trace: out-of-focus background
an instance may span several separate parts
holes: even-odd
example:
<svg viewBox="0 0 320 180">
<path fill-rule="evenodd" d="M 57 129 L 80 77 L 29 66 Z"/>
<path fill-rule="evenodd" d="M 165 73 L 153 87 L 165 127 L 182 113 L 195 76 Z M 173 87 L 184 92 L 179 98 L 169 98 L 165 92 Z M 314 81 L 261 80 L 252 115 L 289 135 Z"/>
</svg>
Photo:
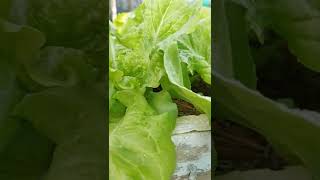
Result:
<svg viewBox="0 0 320 180">
<path fill-rule="evenodd" d="M 124 12 L 128 12 L 132 10 L 138 6 L 144 0 L 110 0 L 109 3 L 110 3 L 109 6 L 110 7 L 109 12 L 109 19 L 111 19 L 118 13 Z"/>
<path fill-rule="evenodd" d="M 125 12 L 129 11 L 135 8 L 141 3 L 142 3 L 143 0 L 116 0 L 116 4 L 117 10 L 118 13 Z"/>
</svg>

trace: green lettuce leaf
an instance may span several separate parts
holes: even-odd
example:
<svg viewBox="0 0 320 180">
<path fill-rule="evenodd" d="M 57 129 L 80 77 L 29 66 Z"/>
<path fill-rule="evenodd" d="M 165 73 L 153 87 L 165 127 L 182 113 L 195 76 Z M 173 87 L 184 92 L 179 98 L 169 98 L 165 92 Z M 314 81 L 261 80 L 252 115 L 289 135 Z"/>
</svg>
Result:
<svg viewBox="0 0 320 180">
<path fill-rule="evenodd" d="M 188 64 L 188 68 L 191 73 L 197 72 L 206 83 L 211 84 L 211 14 L 210 9 L 206 8 L 202 8 L 200 12 L 199 22 L 192 33 L 183 35 L 178 39 L 179 48 L 179 52 L 181 60 L 187 64 Z"/>
<path fill-rule="evenodd" d="M 161 78 L 164 74 L 162 58 L 162 55 L 159 51 L 152 56 L 146 53 L 143 49 L 139 50 L 134 50 L 126 48 L 118 44 L 116 51 L 116 59 L 113 64 L 112 64 L 114 68 L 119 70 L 123 72 L 125 77 L 127 77 L 126 80 L 131 79 L 137 82 L 135 83 L 138 87 L 151 87 L 155 88 L 159 86 L 159 82 Z M 122 82 L 126 84 L 126 82 Z"/>
<path fill-rule="evenodd" d="M 159 86 L 160 79 L 165 75 L 163 64 L 163 51 L 167 45 L 176 40 L 182 35 L 191 32 L 195 29 L 196 23 L 199 18 L 198 13 L 201 6 L 201 1 L 199 0 L 192 1 L 176 0 L 172 1 L 168 0 L 163 0 L 160 2 L 152 0 L 146 0 L 135 10 L 127 14 L 120 14 L 115 20 L 113 28 L 116 28 L 116 33 L 114 33 L 114 45 L 116 53 L 114 60 L 112 62 L 112 67 L 121 70 L 124 74 L 124 76 L 130 76 L 136 78 L 141 87 L 151 87 L 155 88 Z M 180 21 L 176 21 L 176 17 L 180 17 Z"/>
<path fill-rule="evenodd" d="M 133 12 L 129 14 L 124 23 L 121 27 L 120 36 L 121 42 L 130 48 L 136 48 L 134 49 L 142 48 L 149 53 L 155 48 L 159 47 L 162 43 L 162 46 L 168 42 L 172 41 L 176 38 L 185 33 L 190 32 L 191 27 L 194 27 L 193 23 L 196 22 L 196 14 L 200 10 L 201 4 L 200 0 L 189 1 L 181 0 L 163 0 L 159 1 L 151 0 L 146 0 Z M 176 17 L 179 17 L 179 21 L 177 21 Z M 119 18 L 123 18 L 123 16 L 119 16 Z"/>
<path fill-rule="evenodd" d="M 142 94 L 128 90 L 117 92 L 115 98 L 125 105 L 127 109 L 123 118 L 119 121 L 109 124 L 109 179 L 113 180 L 122 179 L 157 179 L 166 180 L 170 179 L 175 169 L 175 150 L 173 142 L 171 140 L 171 134 L 175 126 L 175 122 L 177 115 L 177 106 L 172 102 L 169 94 L 165 92 L 154 94 L 152 93 L 148 95 L 149 103 Z"/>
<path fill-rule="evenodd" d="M 184 76 L 184 72 L 182 72 L 187 70 L 182 68 L 182 63 L 184 63 L 180 60 L 179 55 L 177 42 L 174 42 L 170 45 L 169 45 L 165 51 L 164 60 L 164 64 L 167 75 L 167 76 L 168 77 L 163 79 L 162 84 L 165 88 L 172 92 L 178 97 L 187 101 L 191 103 L 197 108 L 201 111 L 205 113 L 210 117 L 211 115 L 211 97 L 204 96 L 196 93 L 186 87 L 185 85 L 186 79 L 185 81 L 186 76 Z"/>
</svg>

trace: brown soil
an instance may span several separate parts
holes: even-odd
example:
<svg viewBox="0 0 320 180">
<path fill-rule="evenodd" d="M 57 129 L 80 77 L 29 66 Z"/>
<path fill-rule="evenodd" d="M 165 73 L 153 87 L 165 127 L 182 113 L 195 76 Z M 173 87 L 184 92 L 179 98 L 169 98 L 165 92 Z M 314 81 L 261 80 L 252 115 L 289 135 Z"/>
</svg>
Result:
<svg viewBox="0 0 320 180">
<path fill-rule="evenodd" d="M 178 116 L 195 115 L 197 115 L 202 114 L 200 112 L 196 110 L 194 106 L 192 104 L 187 102 L 180 99 L 174 99 L 174 102 L 177 104 L 178 108 Z"/>
<path fill-rule="evenodd" d="M 218 154 L 218 166 L 216 170 L 217 175 L 226 173 L 227 172 L 235 170 L 247 170 L 252 169 L 267 168 L 275 170 L 279 170 L 283 168 L 287 163 L 273 150 L 270 144 L 266 141 L 264 137 L 253 131 L 252 130 L 231 122 L 227 121 L 215 120 L 213 123 L 214 130 L 214 134 L 213 138 L 215 142 L 215 147 Z"/>
</svg>

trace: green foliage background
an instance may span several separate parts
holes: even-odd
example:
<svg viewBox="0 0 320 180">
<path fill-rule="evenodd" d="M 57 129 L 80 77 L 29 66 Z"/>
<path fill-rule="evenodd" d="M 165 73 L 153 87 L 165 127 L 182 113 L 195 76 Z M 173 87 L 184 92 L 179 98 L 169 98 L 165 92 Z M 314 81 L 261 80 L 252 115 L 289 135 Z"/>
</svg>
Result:
<svg viewBox="0 0 320 180">
<path fill-rule="evenodd" d="M 0 154 L 0 179 L 21 180 L 54 179 L 67 180 L 106 179 L 106 161 L 107 135 L 106 124 L 107 90 L 105 86 L 107 68 L 106 63 L 107 53 L 107 5 L 105 1 L 85 0 L 76 1 L 72 0 L 63 1 L 59 0 L 42 1 L 38 0 L 30 0 L 20 1 L 6 0 L 0 2 Z"/>
<path fill-rule="evenodd" d="M 303 164 L 312 172 L 315 179 L 320 179 L 320 155 L 319 157 L 320 148 L 317 137 L 320 137 L 320 116 L 318 112 L 294 108 L 290 108 L 272 99 L 265 97 L 258 92 L 256 86 L 257 82 L 256 69 L 256 64 L 263 64 L 262 61 L 268 61 L 272 62 L 272 59 L 266 59 L 262 56 L 255 56 L 256 60 L 252 57 L 251 50 L 249 46 L 249 32 L 255 32 L 255 35 L 263 44 L 264 40 L 264 29 L 271 29 L 288 42 L 291 53 L 297 57 L 298 61 L 308 68 L 318 73 L 320 62 L 317 55 L 320 51 L 318 46 L 319 40 L 319 4 L 314 1 L 304 0 L 276 0 L 221 0 L 213 2 L 213 30 L 214 56 L 213 67 L 214 91 L 213 96 L 216 102 L 215 115 L 221 118 L 226 118 L 251 128 L 257 131 L 264 136 L 274 145 L 276 149 L 287 157 L 293 156 L 298 157 Z"/>
</svg>

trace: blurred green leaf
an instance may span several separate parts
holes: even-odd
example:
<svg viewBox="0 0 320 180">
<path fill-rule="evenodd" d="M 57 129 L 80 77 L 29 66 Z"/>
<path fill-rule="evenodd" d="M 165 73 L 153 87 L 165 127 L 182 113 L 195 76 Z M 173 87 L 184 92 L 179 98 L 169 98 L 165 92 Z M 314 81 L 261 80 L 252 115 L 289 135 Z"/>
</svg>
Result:
<svg viewBox="0 0 320 180">
<path fill-rule="evenodd" d="M 283 150 L 288 151 L 299 157 L 302 162 L 311 170 L 316 179 L 320 179 L 320 163 L 320 156 L 317 155 L 320 150 L 320 145 L 313 139 L 320 136 L 320 114 L 312 111 L 294 109 L 290 109 L 263 96 L 257 92 L 247 88 L 239 82 L 225 78 L 219 74 L 214 72 L 215 83 L 214 96 L 217 103 L 222 104 L 234 113 L 241 118 L 231 120 L 237 120 L 237 122 L 244 124 L 248 124 L 260 133 L 270 141 L 275 144 Z"/>
<path fill-rule="evenodd" d="M 54 88 L 26 96 L 23 100 L 17 107 L 15 111 L 16 116 L 27 120 L 32 123 L 36 130 L 45 135 L 57 144 L 53 156 L 53 158 L 45 178 L 47 180 L 80 180 L 91 179 L 97 180 L 106 177 L 105 173 L 106 165 L 105 157 L 106 149 L 106 124 L 105 103 L 104 95 L 91 88 L 75 87 L 69 88 Z"/>
</svg>

